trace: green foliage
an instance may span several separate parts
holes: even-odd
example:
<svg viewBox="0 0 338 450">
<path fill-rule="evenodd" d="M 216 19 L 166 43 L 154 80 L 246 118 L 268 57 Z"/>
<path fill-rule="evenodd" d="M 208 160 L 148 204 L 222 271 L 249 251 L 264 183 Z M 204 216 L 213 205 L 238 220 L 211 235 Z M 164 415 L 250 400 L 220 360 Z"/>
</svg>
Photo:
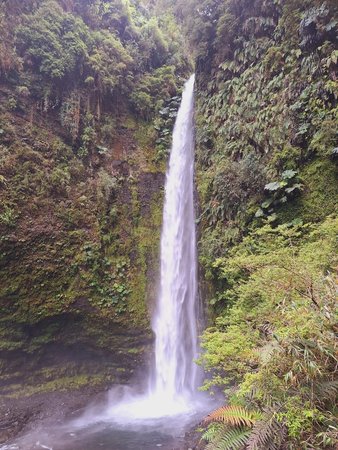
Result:
<svg viewBox="0 0 338 450">
<path fill-rule="evenodd" d="M 5 204 L 3 207 L 3 211 L 0 214 L 0 223 L 1 223 L 9 227 L 13 227 L 15 226 L 18 215 L 14 208 Z"/>
<path fill-rule="evenodd" d="M 41 5 L 36 14 L 25 17 L 24 24 L 18 29 L 16 39 L 17 46 L 21 55 L 25 54 L 26 58 L 30 58 L 32 63 L 37 65 L 39 73 L 50 79 L 62 79 L 66 76 L 74 71 L 76 67 L 81 67 L 87 54 L 88 29 L 81 21 L 70 14 L 65 13 L 56 1 L 50 0 Z"/>
<path fill-rule="evenodd" d="M 198 221 L 200 228 L 200 259 L 205 275 L 213 325 L 203 333 L 201 362 L 209 374 L 204 389 L 222 386 L 230 397 L 230 405 L 260 411 L 263 420 L 258 420 L 239 448 L 263 449 L 331 449 L 337 436 L 335 375 L 337 368 L 335 334 L 337 327 L 334 315 L 334 285 L 336 278 L 336 219 L 331 216 L 337 209 L 337 169 L 335 164 L 337 101 L 336 59 L 334 37 L 337 30 L 337 9 L 333 2 L 294 1 L 258 2 L 228 0 L 224 2 L 191 2 L 186 7 L 196 6 L 194 17 L 186 23 L 196 41 L 198 94 L 197 99 L 197 177 L 202 213 Z M 216 429 L 215 445 L 227 445 L 227 429 Z"/>
<path fill-rule="evenodd" d="M 158 115 L 154 122 L 154 127 L 158 134 L 158 137 L 156 141 L 157 155 L 158 160 L 162 159 L 167 156 L 170 150 L 171 144 L 171 139 L 175 121 L 180 102 L 180 96 L 175 96 L 164 102 L 163 101 L 163 106 L 159 111 Z"/>
<path fill-rule="evenodd" d="M 291 221 L 296 218 L 303 219 L 302 215 L 295 211 L 291 219 L 291 205 L 308 203 L 310 188 L 312 197 L 317 187 L 312 191 L 312 180 L 302 180 L 302 185 L 289 179 L 283 180 L 281 173 L 290 170 L 297 171 L 302 178 L 302 170 L 312 163 L 313 157 L 325 161 L 332 153 L 336 141 L 335 128 L 333 124 L 336 120 L 337 84 L 331 61 L 335 59 L 333 30 L 337 29 L 334 6 L 330 4 L 317 5 L 300 1 L 287 3 L 273 2 L 267 6 L 264 1 L 252 2 L 242 0 L 238 6 L 234 0 L 223 2 L 204 1 L 201 6 L 192 1 L 185 8 L 194 8 L 193 17 L 186 26 L 198 36 L 197 51 L 197 78 L 199 86 L 197 102 L 197 154 L 200 171 L 199 183 L 203 211 L 201 223 L 206 232 L 204 236 L 223 226 L 223 233 L 228 233 L 229 227 L 243 232 L 255 216 L 276 222 Z M 256 202 L 265 205 L 257 211 Z M 302 211 L 304 218 L 309 221 L 309 214 Z M 273 195 L 264 198 L 270 189 Z M 302 44 L 306 36 L 310 43 Z M 276 183 L 288 182 L 288 187 Z M 202 26 L 200 22 L 202 17 L 206 23 Z M 257 164 L 248 165 L 248 159 Z M 201 29 L 209 31 L 203 36 Z M 268 180 L 277 180 L 271 185 Z M 334 210 L 331 203 L 330 212 Z"/>
<path fill-rule="evenodd" d="M 202 438 L 204 439 L 212 441 L 206 446 L 206 450 L 241 450 L 245 444 L 250 433 L 248 429 L 238 427 L 234 429 L 228 429 L 224 427 L 220 427 L 217 431 L 212 434 L 211 436 L 205 433 Z"/>
<path fill-rule="evenodd" d="M 93 46 L 88 59 L 89 72 L 94 82 L 95 87 L 101 94 L 109 93 L 113 93 L 115 88 L 126 82 L 125 78 L 128 74 L 128 68 L 130 68 L 133 61 L 131 57 L 123 46 L 121 42 L 114 34 L 105 31 L 93 33 Z M 86 81 L 88 84 L 88 77 Z"/>
<path fill-rule="evenodd" d="M 10 111 L 14 111 L 16 110 L 18 106 L 18 102 L 15 96 L 10 96 L 7 103 L 7 107 Z"/>
<path fill-rule="evenodd" d="M 96 139 L 96 134 L 94 122 L 94 118 L 91 114 L 87 114 L 84 118 L 84 125 L 81 137 L 81 146 L 78 150 L 78 155 L 82 158 L 84 158 L 91 154 L 93 150 Z"/>
<path fill-rule="evenodd" d="M 102 115 L 107 112 L 119 115 L 119 109 L 122 103 L 125 109 L 132 106 L 136 113 L 149 121 L 160 107 L 162 102 L 176 94 L 179 77 L 187 75 L 192 69 L 184 50 L 183 40 L 172 16 L 168 13 L 160 17 L 150 16 L 140 4 L 121 0 L 110 1 L 98 0 L 93 3 L 83 4 L 76 2 L 71 6 L 55 0 L 43 0 L 20 8 L 6 6 L 4 16 L 0 18 L 0 29 L 4 31 L 7 38 L 8 50 L 0 48 L 0 58 L 4 74 L 17 89 L 20 98 L 33 99 L 45 113 L 56 109 L 60 114 L 61 122 L 71 135 L 74 146 L 81 147 L 80 154 L 85 156 L 91 152 L 85 145 L 78 145 L 77 139 L 86 127 L 82 118 L 89 114 L 95 117 L 98 127 Z M 14 109 L 19 106 L 19 100 L 13 97 L 10 108 Z M 12 31 L 5 30 L 5 19 L 12 27 Z M 172 43 L 174 37 L 178 42 Z"/>
<path fill-rule="evenodd" d="M 269 197 L 262 203 L 260 208 L 256 211 L 255 218 L 269 217 L 270 222 L 274 222 L 278 217 L 275 212 L 278 207 L 286 203 L 292 199 L 302 190 L 303 186 L 296 177 L 297 173 L 295 170 L 285 170 L 281 175 L 281 180 L 269 183 L 265 185 L 264 190 L 269 193 Z"/>
<path fill-rule="evenodd" d="M 68 98 L 64 99 L 60 111 L 60 118 L 62 126 L 66 128 L 69 132 L 74 143 L 77 138 L 80 130 L 80 115 L 81 97 L 79 92 L 72 92 Z"/>
<path fill-rule="evenodd" d="M 230 304 L 224 306 L 221 314 L 216 321 L 216 327 L 205 331 L 201 346 L 207 351 L 200 357 L 205 367 L 213 376 L 205 383 L 208 388 L 213 384 L 227 387 L 235 380 L 240 386 L 232 401 L 240 402 L 261 410 L 272 407 L 274 412 L 268 433 L 263 422 L 247 441 L 248 448 L 263 449 L 270 448 L 267 443 L 269 436 L 280 436 L 281 441 L 286 439 L 297 448 L 305 439 L 315 448 L 320 448 L 322 433 L 329 433 L 337 424 L 333 416 L 337 390 L 334 375 L 336 364 L 336 347 L 334 336 L 336 327 L 334 291 L 336 255 L 337 248 L 335 238 L 338 224 L 336 219 L 329 218 L 320 225 L 314 226 L 303 225 L 271 227 L 267 225 L 253 232 L 232 250 L 228 256 L 214 262 L 214 276 L 222 280 L 225 292 L 223 299 L 232 299 Z"/>
<path fill-rule="evenodd" d="M 300 46 L 307 49 L 317 47 L 326 40 L 330 40 L 330 34 L 334 33 L 338 23 L 336 19 L 331 16 L 330 11 L 325 2 L 320 5 L 307 9 L 304 13 L 300 25 L 300 35 L 302 39 Z"/>
<path fill-rule="evenodd" d="M 206 179 L 211 178 L 205 193 L 203 191 L 204 202 L 208 201 L 207 205 L 202 214 L 203 219 L 207 221 L 208 225 L 213 225 L 218 221 L 231 221 L 247 212 L 248 204 L 262 189 L 262 182 L 264 183 L 265 174 L 261 159 L 252 155 L 248 155 L 239 161 L 221 161 L 217 167 L 212 167 L 213 171 L 211 176 L 211 168 L 210 171 L 210 176 L 202 174 Z"/>
<path fill-rule="evenodd" d="M 111 196 L 117 192 L 119 186 L 119 182 L 117 178 L 112 176 L 108 172 L 103 169 L 101 169 L 98 174 L 97 187 L 97 201 L 99 205 L 104 209 L 109 203 Z"/>
<path fill-rule="evenodd" d="M 63 167 L 60 165 L 55 168 L 50 175 L 49 182 L 50 180 L 50 187 L 51 191 L 57 194 L 64 195 L 62 194 L 67 195 L 68 189 L 70 185 L 71 176 L 70 174 L 67 166 L 63 166 Z"/>
<path fill-rule="evenodd" d="M 268 411 L 262 414 L 259 410 L 250 411 L 238 405 L 228 405 L 217 410 L 208 415 L 204 422 L 211 423 L 205 433 L 203 433 L 202 438 L 210 442 L 206 448 L 210 450 L 219 449 L 226 449 L 230 450 L 235 449 L 241 450 L 245 449 L 250 450 L 274 450 L 278 448 L 285 431 L 283 424 L 277 421 L 275 416 L 275 412 Z"/>
<path fill-rule="evenodd" d="M 160 108 L 164 102 L 177 93 L 177 88 L 175 78 L 175 71 L 173 66 L 164 66 L 151 73 L 145 75 L 140 78 L 131 97 L 134 107 L 138 114 L 146 120 L 149 120 L 154 117 L 155 112 L 158 113 Z"/>
<path fill-rule="evenodd" d="M 150 59 L 152 67 L 157 68 L 163 64 L 168 54 L 169 47 L 167 43 L 163 34 L 158 25 L 158 20 L 156 17 L 152 17 L 148 22 L 142 29 L 142 35 L 145 40 L 149 40 L 152 44 L 148 49 L 150 55 Z"/>
</svg>

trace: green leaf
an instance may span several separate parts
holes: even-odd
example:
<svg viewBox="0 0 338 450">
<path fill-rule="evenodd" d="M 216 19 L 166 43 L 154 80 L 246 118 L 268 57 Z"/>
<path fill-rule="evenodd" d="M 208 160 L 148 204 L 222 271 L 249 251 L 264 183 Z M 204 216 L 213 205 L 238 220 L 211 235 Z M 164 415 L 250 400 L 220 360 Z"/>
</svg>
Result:
<svg viewBox="0 0 338 450">
<path fill-rule="evenodd" d="M 272 182 L 268 184 L 265 185 L 264 189 L 270 191 L 276 191 L 281 187 L 280 182 L 276 181 L 278 182 Z"/>
<path fill-rule="evenodd" d="M 296 190 L 301 190 L 303 185 L 298 183 L 290 187 L 285 189 L 285 192 L 289 194 L 290 193 L 291 193 Z"/>
<path fill-rule="evenodd" d="M 274 199 L 270 198 L 266 200 L 261 204 L 261 206 L 264 210 L 265 209 L 269 208 L 273 202 L 273 200 Z"/>
<path fill-rule="evenodd" d="M 216 445 L 212 442 L 208 445 L 207 449 L 222 450 L 241 450 L 246 443 L 252 431 L 245 428 L 236 428 L 234 429 L 224 430 L 224 435 L 218 439 Z"/>
<path fill-rule="evenodd" d="M 268 221 L 269 223 L 274 222 L 278 219 L 278 217 L 276 213 L 273 213 L 272 215 L 268 217 Z"/>
<path fill-rule="evenodd" d="M 292 220 L 291 224 L 294 226 L 303 225 L 303 220 L 299 218 L 296 218 Z"/>
<path fill-rule="evenodd" d="M 287 170 L 282 173 L 282 178 L 285 180 L 293 178 L 297 175 L 297 171 L 291 170 Z"/>
<path fill-rule="evenodd" d="M 334 19 L 332 18 L 329 23 L 325 26 L 326 31 L 330 31 L 335 28 L 338 22 Z"/>
<path fill-rule="evenodd" d="M 163 116 L 170 114 L 169 113 L 169 108 L 167 107 L 164 108 L 159 111 L 159 114 Z"/>
<path fill-rule="evenodd" d="M 257 218 L 259 218 L 264 216 L 264 211 L 260 208 L 256 211 L 255 216 Z"/>
<path fill-rule="evenodd" d="M 108 151 L 108 149 L 109 148 L 105 147 L 98 145 L 96 148 L 97 152 L 100 154 L 106 154 Z"/>
</svg>

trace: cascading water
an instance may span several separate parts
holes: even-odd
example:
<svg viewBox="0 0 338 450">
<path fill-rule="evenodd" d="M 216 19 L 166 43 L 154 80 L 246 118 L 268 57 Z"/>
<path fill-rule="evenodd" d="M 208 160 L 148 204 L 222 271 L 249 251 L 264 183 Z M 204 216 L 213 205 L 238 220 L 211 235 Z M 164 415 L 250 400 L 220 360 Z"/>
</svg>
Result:
<svg viewBox="0 0 338 450">
<path fill-rule="evenodd" d="M 155 334 L 155 363 L 149 379 L 148 390 L 144 395 L 138 396 L 131 392 L 127 394 L 125 390 L 122 401 L 116 402 L 114 392 L 112 396 L 110 413 L 113 419 L 119 421 L 156 418 L 190 412 L 194 412 L 198 394 L 197 390 L 199 369 L 194 361 L 198 353 L 197 321 L 198 317 L 197 286 L 197 271 L 195 225 L 193 191 L 194 161 L 193 112 L 194 106 L 194 75 L 186 82 L 173 133 L 173 140 L 168 170 L 166 175 L 165 196 L 161 242 L 161 250 L 160 293 L 151 324 Z"/>
<path fill-rule="evenodd" d="M 168 171 L 166 176 L 165 197 L 161 243 L 161 279 L 159 300 L 152 323 L 156 338 L 155 345 L 155 364 L 154 377 L 150 387 L 152 395 L 168 405 L 174 401 L 188 399 L 196 389 L 197 367 L 193 360 L 197 357 L 197 289 L 195 225 L 193 191 L 194 159 L 193 124 L 193 103 L 194 75 L 192 75 L 185 87 L 174 130 Z"/>
</svg>

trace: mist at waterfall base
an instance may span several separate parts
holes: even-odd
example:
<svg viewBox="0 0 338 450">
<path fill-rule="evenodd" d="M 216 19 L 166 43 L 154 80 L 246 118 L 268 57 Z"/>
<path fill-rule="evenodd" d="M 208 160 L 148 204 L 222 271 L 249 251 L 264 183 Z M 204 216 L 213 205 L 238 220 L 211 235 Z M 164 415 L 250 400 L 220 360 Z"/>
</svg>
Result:
<svg viewBox="0 0 338 450">
<path fill-rule="evenodd" d="M 44 448 L 57 450 L 138 450 L 172 449 L 190 426 L 197 423 L 213 407 L 210 398 L 197 390 L 201 382 L 201 372 L 194 361 L 198 356 L 198 333 L 199 309 L 197 282 L 197 264 L 193 191 L 194 161 L 193 104 L 194 75 L 186 82 L 174 129 L 172 146 L 166 178 L 161 245 L 160 286 L 157 303 L 152 320 L 152 326 L 155 336 L 154 363 L 142 392 L 138 386 L 115 386 L 109 393 L 104 403 L 90 405 L 81 416 L 61 426 L 38 431 L 23 438 L 22 443 L 2 447 L 3 450 L 16 449 L 30 450 Z"/>
</svg>

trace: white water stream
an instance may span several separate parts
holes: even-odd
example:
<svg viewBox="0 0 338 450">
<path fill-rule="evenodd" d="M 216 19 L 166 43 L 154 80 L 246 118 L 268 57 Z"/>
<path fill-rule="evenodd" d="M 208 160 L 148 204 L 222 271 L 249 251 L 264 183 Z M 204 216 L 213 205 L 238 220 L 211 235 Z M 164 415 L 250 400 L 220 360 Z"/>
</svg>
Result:
<svg viewBox="0 0 338 450">
<path fill-rule="evenodd" d="M 194 166 L 194 140 L 193 123 L 194 101 L 194 75 L 192 75 L 185 86 L 173 133 L 173 139 L 166 179 L 161 248 L 160 292 L 152 320 L 152 325 L 155 336 L 155 357 L 154 366 L 149 378 L 148 389 L 144 395 L 139 396 L 124 394 L 122 401 L 116 403 L 112 394 L 112 404 L 109 413 L 115 421 L 122 422 L 129 420 L 154 418 L 191 412 L 195 410 L 198 384 L 198 367 L 194 361 L 198 355 L 198 335 L 197 330 L 198 312 L 197 289 L 197 266 L 193 188 Z"/>
<path fill-rule="evenodd" d="M 166 179 L 161 246 L 161 279 L 159 300 L 152 323 L 156 338 L 155 345 L 155 369 L 154 378 L 150 387 L 150 395 L 157 397 L 159 401 L 169 404 L 173 401 L 188 401 L 197 387 L 196 383 L 197 367 L 193 360 L 197 357 L 197 289 L 195 224 L 193 192 L 194 159 L 193 124 L 193 100 L 194 74 L 186 84 L 176 122 L 173 135 L 173 141 Z"/>
</svg>

